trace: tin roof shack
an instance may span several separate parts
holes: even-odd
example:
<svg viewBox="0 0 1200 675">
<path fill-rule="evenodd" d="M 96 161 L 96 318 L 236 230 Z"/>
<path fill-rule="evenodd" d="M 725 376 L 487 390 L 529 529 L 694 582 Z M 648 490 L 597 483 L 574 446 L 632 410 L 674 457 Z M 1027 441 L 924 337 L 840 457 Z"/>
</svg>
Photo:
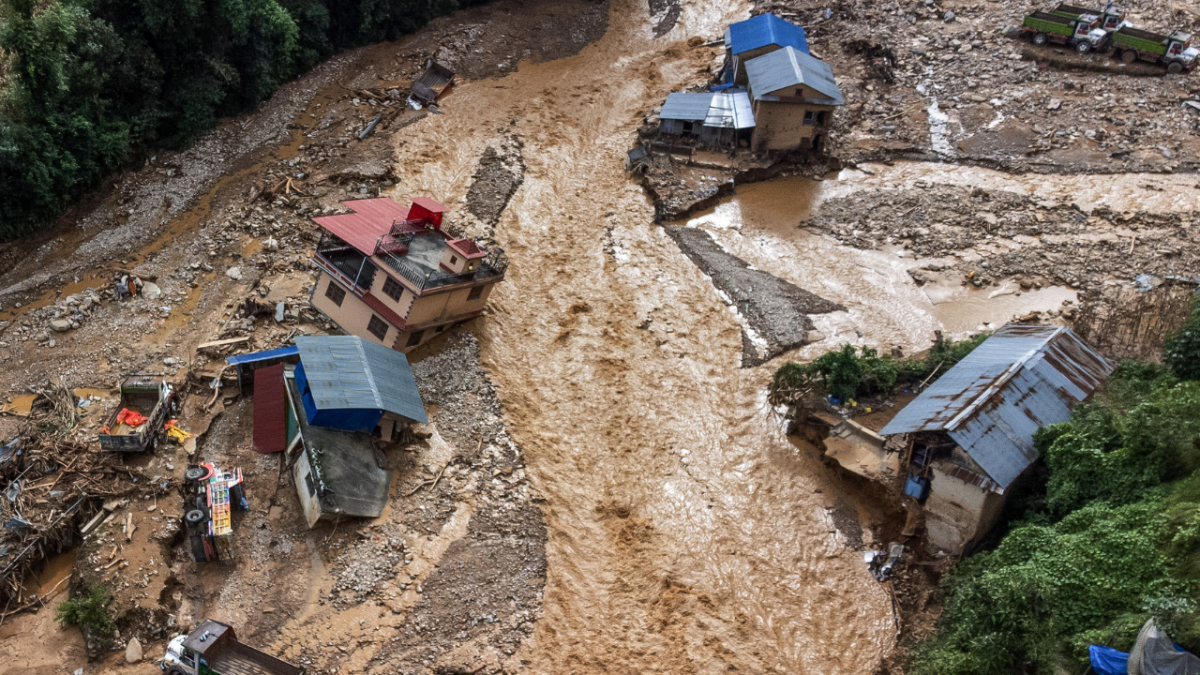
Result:
<svg viewBox="0 0 1200 675">
<path fill-rule="evenodd" d="M 807 150 L 823 152 L 826 146 L 829 127 L 836 107 L 844 104 L 844 99 L 829 65 L 801 50 L 786 46 L 745 63 L 755 124 L 751 147 L 755 152 L 772 151 Z"/>
<path fill-rule="evenodd" d="M 405 353 L 452 326 L 480 315 L 494 286 L 503 280 L 509 261 L 501 248 L 484 249 L 470 239 L 455 239 L 441 229 L 445 207 L 426 197 L 417 197 L 408 208 L 386 197 L 342 202 L 355 212 L 313 219 L 324 231 L 313 261 L 321 272 L 309 303 L 348 333 Z"/>
<path fill-rule="evenodd" d="M 1005 325 L 906 406 L 881 431 L 881 436 L 908 434 L 906 494 L 924 500 L 925 521 L 931 544 L 956 554 L 977 543 L 994 523 L 1009 488 L 1038 457 L 1032 439 L 1038 428 L 1068 420 L 1072 407 L 1088 398 L 1110 375 L 1114 366 L 1080 340 L 1069 328 L 1054 326 Z"/>
<path fill-rule="evenodd" d="M 705 145 L 721 148 L 735 148 L 740 140 L 749 141 L 755 122 L 749 98 L 745 91 L 713 93 L 670 93 L 660 113 L 660 133 L 695 138 Z"/>
<path fill-rule="evenodd" d="M 726 69 L 732 76 L 731 82 L 735 85 L 745 85 L 747 81 L 746 62 L 785 47 L 790 47 L 808 55 L 809 50 L 804 29 L 773 14 L 767 13 L 731 25 L 725 30 L 724 41 L 726 52 Z"/>
</svg>

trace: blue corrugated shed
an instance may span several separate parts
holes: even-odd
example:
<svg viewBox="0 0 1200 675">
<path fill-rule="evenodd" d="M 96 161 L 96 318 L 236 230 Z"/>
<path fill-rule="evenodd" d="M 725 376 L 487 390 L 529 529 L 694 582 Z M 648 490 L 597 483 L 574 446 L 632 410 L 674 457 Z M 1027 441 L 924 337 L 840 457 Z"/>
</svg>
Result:
<svg viewBox="0 0 1200 675">
<path fill-rule="evenodd" d="M 423 423 L 427 420 L 413 374 L 404 354 L 355 336 L 296 337 L 300 360 L 295 372 L 296 381 L 309 425 L 372 432 L 384 413 L 389 412 L 410 420 Z"/>
<path fill-rule="evenodd" d="M 1080 340 L 1069 328 L 1050 326 L 1005 325 L 904 408 L 879 432 L 883 435 L 921 431 L 945 431 L 1004 490 L 1037 458 L 1032 436 L 1040 427 L 1068 420 L 1072 408 L 1092 394 L 1112 372 L 1114 366 Z"/>
<path fill-rule="evenodd" d="M 809 50 L 804 29 L 770 13 L 766 13 L 741 22 L 731 24 L 726 34 L 727 47 L 736 55 L 771 45 L 783 47 L 790 46 L 807 54 Z"/>
<path fill-rule="evenodd" d="M 295 345 L 271 350 L 262 351 L 230 356 L 226 358 L 227 364 L 233 365 L 287 357 L 298 354 L 298 349 Z"/>
</svg>

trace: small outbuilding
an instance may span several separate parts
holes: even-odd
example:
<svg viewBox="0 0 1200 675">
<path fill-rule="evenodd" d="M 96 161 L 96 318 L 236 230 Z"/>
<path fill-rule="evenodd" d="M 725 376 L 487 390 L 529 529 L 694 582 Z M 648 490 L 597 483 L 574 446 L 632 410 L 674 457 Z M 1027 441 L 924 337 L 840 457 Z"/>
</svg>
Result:
<svg viewBox="0 0 1200 675">
<path fill-rule="evenodd" d="M 747 81 L 746 65 L 748 61 L 785 47 L 790 47 L 808 55 L 809 49 L 804 29 L 773 14 L 765 13 L 740 22 L 729 25 L 723 38 L 726 50 L 726 67 L 733 85 L 745 85 Z"/>
<path fill-rule="evenodd" d="M 708 93 L 670 93 L 659 116 L 661 133 L 696 138 L 702 143 L 711 147 L 728 148 L 736 147 L 739 140 L 744 139 L 748 141 L 755 123 L 749 97 L 745 91 Z"/>
<path fill-rule="evenodd" d="M 829 65 L 804 51 L 787 46 L 749 61 L 746 66 L 755 127 L 751 146 L 754 151 L 797 150 L 824 151 L 835 108 L 844 104 L 844 99 Z"/>
<path fill-rule="evenodd" d="M 1069 328 L 1058 326 L 1035 326 L 1008 324 L 997 331 L 899 412 L 879 433 L 886 438 L 904 434 L 902 465 L 907 470 L 906 493 L 923 501 L 926 527 L 931 544 L 956 554 L 979 542 L 999 516 L 1007 491 L 1039 456 L 1032 439 L 1039 428 L 1068 420 L 1072 409 L 1098 389 L 1111 373 L 1114 366 L 1077 337 Z"/>
<path fill-rule="evenodd" d="M 404 354 L 356 336 L 320 336 L 316 337 L 297 337 L 295 341 L 300 361 L 295 370 L 295 379 L 307 424 L 315 427 L 372 433 L 378 426 L 384 439 L 390 439 L 396 421 L 425 423 L 427 419 L 412 371 Z"/>
</svg>

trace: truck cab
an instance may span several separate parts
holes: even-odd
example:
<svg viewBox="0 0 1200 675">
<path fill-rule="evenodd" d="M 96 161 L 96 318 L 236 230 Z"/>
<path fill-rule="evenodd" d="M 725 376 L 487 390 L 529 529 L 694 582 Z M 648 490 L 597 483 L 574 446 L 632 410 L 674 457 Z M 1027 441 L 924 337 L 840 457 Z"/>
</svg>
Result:
<svg viewBox="0 0 1200 675">
<path fill-rule="evenodd" d="M 304 675 L 304 669 L 290 664 L 239 642 L 231 626 L 207 619 L 188 635 L 178 635 L 170 641 L 165 656 L 158 663 L 160 670 L 170 675 Z"/>
<path fill-rule="evenodd" d="M 1075 26 L 1074 35 L 1071 42 L 1081 54 L 1101 44 L 1107 37 L 1108 33 L 1099 26 L 1099 16 L 1092 14 L 1086 14 L 1078 17 Z"/>
<path fill-rule="evenodd" d="M 1103 9 L 1090 9 L 1071 5 L 1063 3 L 1057 6 L 1051 13 L 1057 16 L 1073 19 L 1086 15 L 1095 15 L 1099 18 L 1098 27 L 1108 33 L 1133 24 L 1125 20 L 1126 13 L 1124 9 L 1110 4 Z"/>
</svg>

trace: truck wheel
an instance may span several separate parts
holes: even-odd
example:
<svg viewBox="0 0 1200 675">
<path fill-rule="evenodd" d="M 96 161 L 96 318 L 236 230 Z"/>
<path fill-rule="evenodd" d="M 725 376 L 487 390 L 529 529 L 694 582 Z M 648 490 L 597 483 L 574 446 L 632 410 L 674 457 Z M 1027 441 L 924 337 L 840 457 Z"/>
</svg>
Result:
<svg viewBox="0 0 1200 675">
<path fill-rule="evenodd" d="M 1129 64 L 1133 63 L 1139 58 L 1135 50 L 1129 49 L 1131 50 L 1126 50 L 1119 56 L 1124 63 Z"/>
<path fill-rule="evenodd" d="M 1075 49 L 1079 54 L 1084 54 L 1088 53 L 1091 49 L 1091 44 L 1085 41 L 1076 44 Z"/>
<path fill-rule="evenodd" d="M 207 557 L 203 540 L 199 537 L 195 537 L 191 539 L 192 545 L 192 549 L 193 557 L 195 562 L 207 562 Z"/>
<path fill-rule="evenodd" d="M 1171 62 L 1167 67 L 1167 71 L 1172 74 L 1177 74 L 1182 72 L 1183 68 L 1182 64 L 1178 62 Z"/>
<path fill-rule="evenodd" d="M 172 667 L 171 669 L 167 671 L 167 675 L 187 675 L 183 671 L 177 668 Z"/>
<path fill-rule="evenodd" d="M 1044 45 L 1048 42 L 1048 37 L 1046 33 L 1042 32 L 1036 32 L 1032 38 L 1033 44 L 1040 46 Z"/>
<path fill-rule="evenodd" d="M 230 490 L 231 503 L 235 511 L 249 511 L 248 503 L 245 496 L 244 487 L 242 484 L 234 485 Z"/>
<path fill-rule="evenodd" d="M 191 482 L 197 482 L 205 478 L 208 472 L 204 467 L 193 467 L 186 470 L 185 475 L 185 480 Z"/>
<path fill-rule="evenodd" d="M 200 525 L 205 519 L 205 515 L 203 511 L 199 509 L 189 510 L 185 515 L 185 520 L 189 526 L 196 527 Z"/>
</svg>

